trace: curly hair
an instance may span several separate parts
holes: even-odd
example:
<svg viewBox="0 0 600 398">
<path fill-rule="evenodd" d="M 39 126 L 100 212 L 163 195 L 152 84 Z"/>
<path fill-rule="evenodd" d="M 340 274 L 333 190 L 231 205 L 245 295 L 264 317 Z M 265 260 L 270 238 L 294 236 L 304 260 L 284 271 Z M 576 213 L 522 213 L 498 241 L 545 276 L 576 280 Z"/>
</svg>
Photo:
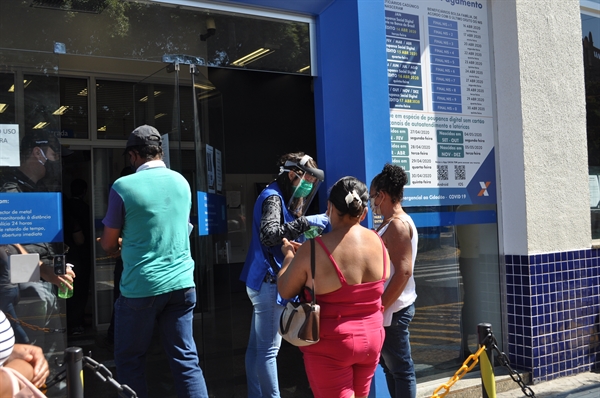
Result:
<svg viewBox="0 0 600 398">
<path fill-rule="evenodd" d="M 365 184 L 361 181 L 351 176 L 346 176 L 337 181 L 331 188 L 329 194 L 329 200 L 336 208 L 340 217 L 348 214 L 353 217 L 360 217 L 363 213 L 368 203 L 368 192 Z"/>
<path fill-rule="evenodd" d="M 371 186 L 376 191 L 386 191 L 391 197 L 392 203 L 396 203 L 396 201 L 402 201 L 404 188 L 408 181 L 408 176 L 402 167 L 387 163 L 383 168 L 382 172 L 375 176 L 372 181 Z"/>
</svg>

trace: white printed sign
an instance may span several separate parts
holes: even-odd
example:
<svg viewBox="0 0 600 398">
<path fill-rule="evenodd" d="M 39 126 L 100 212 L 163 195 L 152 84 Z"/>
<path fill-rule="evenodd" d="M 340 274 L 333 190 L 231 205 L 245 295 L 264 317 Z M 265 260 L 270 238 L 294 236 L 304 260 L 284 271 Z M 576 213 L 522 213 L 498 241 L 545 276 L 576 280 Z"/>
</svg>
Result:
<svg viewBox="0 0 600 398">
<path fill-rule="evenodd" d="M 20 163 L 19 136 L 19 128 L 18 124 L 0 124 L 0 166 L 19 167 Z"/>
</svg>

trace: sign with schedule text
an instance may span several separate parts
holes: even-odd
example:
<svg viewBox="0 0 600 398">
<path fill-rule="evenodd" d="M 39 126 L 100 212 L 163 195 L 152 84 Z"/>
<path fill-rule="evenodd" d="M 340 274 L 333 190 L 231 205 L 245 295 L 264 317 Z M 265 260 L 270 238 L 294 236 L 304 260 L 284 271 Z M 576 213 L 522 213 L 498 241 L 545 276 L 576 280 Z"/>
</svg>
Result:
<svg viewBox="0 0 600 398">
<path fill-rule="evenodd" d="M 494 147 L 494 125 L 487 9 L 487 1 L 446 0 L 422 2 L 413 0 L 386 0 L 385 13 L 392 162 L 404 168 L 409 178 L 404 193 L 403 206 L 429 206 L 496 203 L 496 189 Z"/>
</svg>

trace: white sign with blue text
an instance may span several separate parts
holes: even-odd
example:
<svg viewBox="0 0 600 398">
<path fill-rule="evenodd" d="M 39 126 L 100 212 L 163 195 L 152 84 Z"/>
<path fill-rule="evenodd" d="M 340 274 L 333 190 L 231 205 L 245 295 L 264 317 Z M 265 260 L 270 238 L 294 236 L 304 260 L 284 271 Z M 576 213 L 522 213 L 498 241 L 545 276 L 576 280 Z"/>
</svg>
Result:
<svg viewBox="0 0 600 398">
<path fill-rule="evenodd" d="M 385 0 L 385 12 L 392 163 L 402 166 L 408 174 L 409 182 L 405 187 L 403 206 L 429 206 L 496 203 L 496 193 L 494 149 L 494 128 L 487 9 L 487 1 L 445 0 L 424 2 L 412 0 Z"/>
<path fill-rule="evenodd" d="M 0 244 L 51 242 L 63 242 L 63 225 L 61 193 L 57 192 L 23 193 L 0 193 Z"/>
</svg>

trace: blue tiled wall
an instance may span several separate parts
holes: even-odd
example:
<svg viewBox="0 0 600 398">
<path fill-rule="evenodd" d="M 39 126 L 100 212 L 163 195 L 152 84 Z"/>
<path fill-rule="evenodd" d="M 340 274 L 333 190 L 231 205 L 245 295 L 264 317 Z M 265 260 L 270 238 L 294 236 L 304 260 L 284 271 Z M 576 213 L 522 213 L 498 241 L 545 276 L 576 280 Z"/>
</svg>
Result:
<svg viewBox="0 0 600 398">
<path fill-rule="evenodd" d="M 508 352 L 511 365 L 517 369 L 531 372 L 534 382 L 550 380 L 560 377 L 600 368 L 600 250 L 596 249 L 531 255 L 506 255 L 508 338 Z"/>
</svg>

